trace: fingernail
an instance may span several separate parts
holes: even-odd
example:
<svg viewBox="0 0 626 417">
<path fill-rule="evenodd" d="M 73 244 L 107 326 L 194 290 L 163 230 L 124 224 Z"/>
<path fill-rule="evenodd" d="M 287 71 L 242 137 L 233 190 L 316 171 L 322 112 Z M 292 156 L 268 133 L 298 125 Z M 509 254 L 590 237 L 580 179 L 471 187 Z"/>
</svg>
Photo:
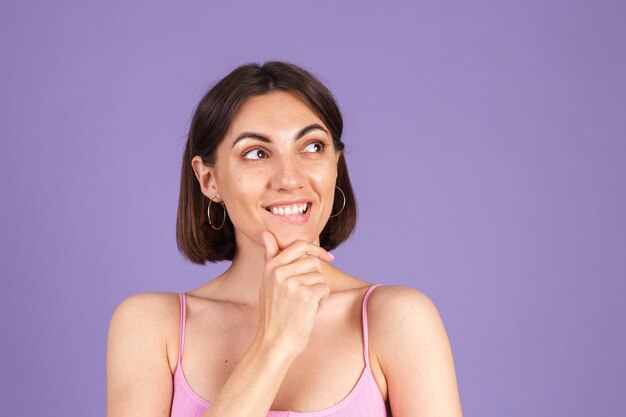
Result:
<svg viewBox="0 0 626 417">
<path fill-rule="evenodd" d="M 328 252 L 327 251 L 328 254 L 331 258 L 333 261 L 335 258 L 335 257 L 332 253 Z"/>
</svg>

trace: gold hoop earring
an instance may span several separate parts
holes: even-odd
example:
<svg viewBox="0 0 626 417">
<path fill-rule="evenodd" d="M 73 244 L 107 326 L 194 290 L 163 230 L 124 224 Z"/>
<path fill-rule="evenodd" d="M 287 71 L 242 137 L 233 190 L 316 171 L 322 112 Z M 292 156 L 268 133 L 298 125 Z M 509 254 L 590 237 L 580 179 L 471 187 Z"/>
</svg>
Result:
<svg viewBox="0 0 626 417">
<path fill-rule="evenodd" d="M 210 213 L 211 209 L 211 205 L 213 201 L 213 198 L 210 198 L 210 199 L 207 211 L 209 223 L 214 230 L 219 230 L 224 226 L 226 217 L 226 211 L 225 206 L 223 202 L 219 202 L 221 205 L 223 209 L 223 219 L 222 223 L 219 227 L 215 227 L 212 222 L 211 219 L 211 215 Z"/>
<path fill-rule="evenodd" d="M 331 218 L 333 217 L 337 217 L 344 209 L 346 205 L 346 198 L 344 193 L 342 190 L 342 189 L 337 186 L 335 186 L 341 193 L 343 197 L 343 203 L 342 207 L 339 212 L 335 214 L 330 216 Z"/>
</svg>

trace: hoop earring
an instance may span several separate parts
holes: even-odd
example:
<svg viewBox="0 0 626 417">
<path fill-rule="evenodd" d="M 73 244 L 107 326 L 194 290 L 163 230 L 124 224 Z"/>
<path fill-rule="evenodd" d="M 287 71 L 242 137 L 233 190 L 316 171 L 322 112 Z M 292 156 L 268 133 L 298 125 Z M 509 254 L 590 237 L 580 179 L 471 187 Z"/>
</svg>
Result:
<svg viewBox="0 0 626 417">
<path fill-rule="evenodd" d="M 215 227 L 212 222 L 211 219 L 211 215 L 210 213 L 211 209 L 211 205 L 213 201 L 212 197 L 210 199 L 207 211 L 209 223 L 214 230 L 219 230 L 224 226 L 226 217 L 226 211 L 225 206 L 223 202 L 219 202 L 221 205 L 223 209 L 223 219 L 222 223 L 219 227 Z"/>
<path fill-rule="evenodd" d="M 346 205 L 346 198 L 344 193 L 342 190 L 342 189 L 337 186 L 335 186 L 341 193 L 343 197 L 343 203 L 342 207 L 339 212 L 335 214 L 330 216 L 331 218 L 333 217 L 337 217 L 344 209 Z"/>
</svg>

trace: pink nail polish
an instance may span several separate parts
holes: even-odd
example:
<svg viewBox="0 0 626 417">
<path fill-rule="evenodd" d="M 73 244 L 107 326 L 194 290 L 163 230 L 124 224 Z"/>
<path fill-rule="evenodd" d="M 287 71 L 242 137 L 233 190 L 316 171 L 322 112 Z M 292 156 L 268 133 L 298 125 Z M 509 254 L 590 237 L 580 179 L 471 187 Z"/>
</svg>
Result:
<svg viewBox="0 0 626 417">
<path fill-rule="evenodd" d="M 328 254 L 331 258 L 333 261 L 335 258 L 335 257 L 332 253 L 328 252 L 327 251 Z"/>
</svg>

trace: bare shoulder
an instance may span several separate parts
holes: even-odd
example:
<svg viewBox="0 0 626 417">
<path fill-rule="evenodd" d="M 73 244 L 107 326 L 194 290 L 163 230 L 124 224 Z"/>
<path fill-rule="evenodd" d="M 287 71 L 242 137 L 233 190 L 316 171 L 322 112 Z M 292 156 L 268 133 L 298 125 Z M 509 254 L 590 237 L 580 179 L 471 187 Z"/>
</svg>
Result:
<svg viewBox="0 0 626 417">
<path fill-rule="evenodd" d="M 135 313 L 147 314 L 156 313 L 168 307 L 174 307 L 178 308 L 179 304 L 179 295 L 175 293 L 159 292 L 145 292 L 131 295 L 121 301 L 116 308 L 115 313 L 122 312 L 131 311 Z"/>
<path fill-rule="evenodd" d="M 128 297 L 120 302 L 112 316 L 109 329 L 109 343 L 122 339 L 125 346 L 139 346 L 160 345 L 165 349 L 169 345 L 174 345 L 178 334 L 180 305 L 178 295 L 174 293 L 140 293 Z"/>
<path fill-rule="evenodd" d="M 146 329 L 146 330 L 153 329 L 153 330 L 162 329 L 163 325 L 175 319 L 180 308 L 179 299 L 178 295 L 173 293 L 140 293 L 128 297 L 121 301 L 114 311 L 111 321 L 111 325 L 126 327 L 131 327 L 135 330 Z"/>
<path fill-rule="evenodd" d="M 420 322 L 425 325 L 432 321 L 439 322 L 440 318 L 439 314 L 434 304 L 428 296 L 412 287 L 402 286 L 384 285 L 375 289 L 372 293 L 368 301 L 368 316 L 371 316 L 372 325 L 386 326 L 389 331 L 389 325 L 396 327 L 404 321 L 408 320 Z"/>
<path fill-rule="evenodd" d="M 179 304 L 177 295 L 164 293 L 145 293 L 131 296 L 123 300 L 117 307 L 112 315 L 109 331 L 107 351 L 107 415 L 119 417 L 142 415 L 168 415 L 171 402 L 172 382 L 172 372 L 176 364 L 178 329 L 178 318 Z"/>
<path fill-rule="evenodd" d="M 410 365 L 403 360 L 411 360 L 413 366 L 418 366 L 419 357 L 416 353 L 436 349 L 446 351 L 450 350 L 448 338 L 439 313 L 435 305 L 428 296 L 416 289 L 405 286 L 380 286 L 373 291 L 368 302 L 368 314 L 370 325 L 371 343 L 382 370 L 386 374 L 393 373 L 396 368 Z"/>
<path fill-rule="evenodd" d="M 368 319 L 370 323 L 371 347 L 389 388 L 390 405 L 395 415 L 462 416 L 452 354 L 447 334 L 439 313 L 431 299 L 418 290 L 403 286 L 383 286 L 376 289 L 371 295 L 368 304 Z"/>
</svg>

